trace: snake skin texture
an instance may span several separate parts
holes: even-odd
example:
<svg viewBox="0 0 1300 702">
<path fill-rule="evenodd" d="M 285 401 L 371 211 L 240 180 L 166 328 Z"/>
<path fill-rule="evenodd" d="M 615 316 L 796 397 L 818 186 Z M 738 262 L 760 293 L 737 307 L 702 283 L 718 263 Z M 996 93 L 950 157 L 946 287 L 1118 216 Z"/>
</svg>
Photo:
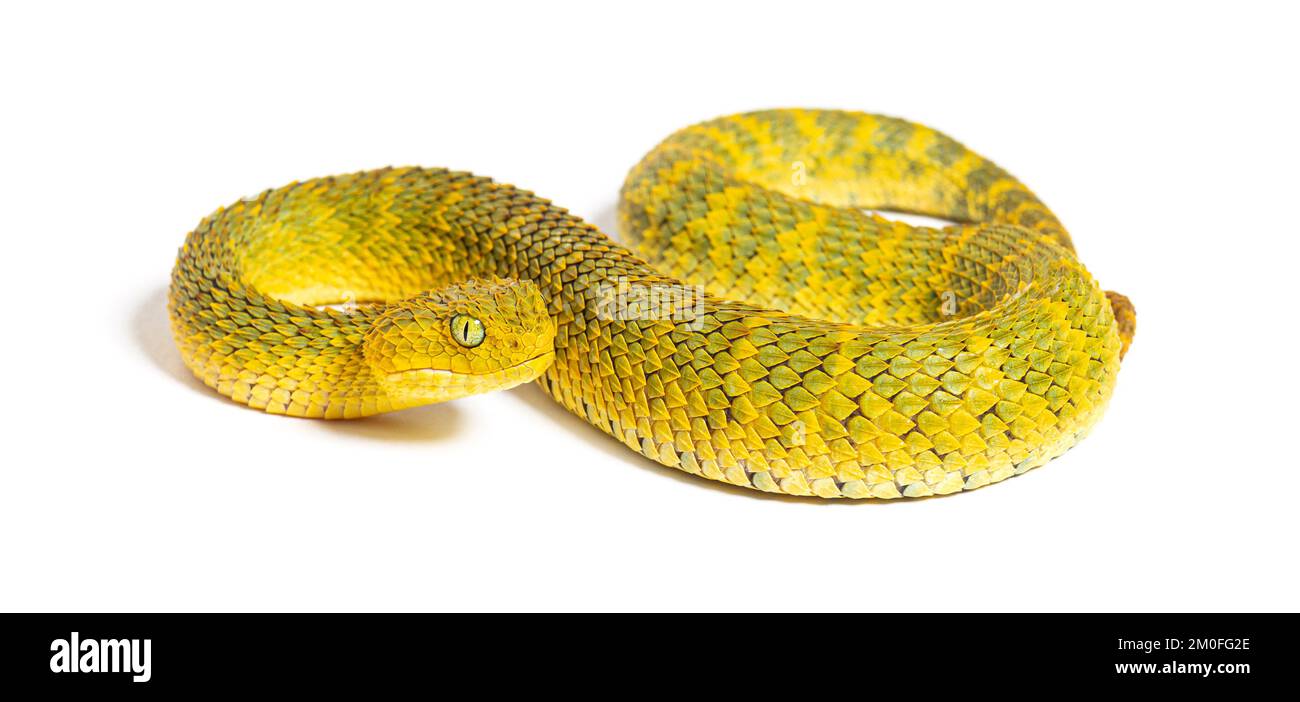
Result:
<svg viewBox="0 0 1300 702">
<path fill-rule="evenodd" d="M 832 498 L 919 497 L 979 488 L 1042 465 L 1079 441 L 1102 415 L 1134 331 L 1134 309 L 1124 296 L 1102 291 L 1075 256 L 1069 234 L 1032 192 L 1000 168 L 937 131 L 899 119 L 844 111 L 774 110 L 715 119 L 672 134 L 629 173 L 618 208 L 625 248 L 569 212 L 527 192 L 471 174 L 424 168 L 385 169 L 292 184 L 216 212 L 189 235 L 174 267 L 169 303 L 175 338 L 188 368 L 220 393 L 257 409 L 305 417 L 359 417 L 536 380 L 561 405 L 652 460 L 702 477 L 771 492 Z M 891 221 L 867 210 L 914 212 L 956 222 L 939 230 Z M 465 346 L 466 318 L 482 323 L 481 344 Z"/>
</svg>

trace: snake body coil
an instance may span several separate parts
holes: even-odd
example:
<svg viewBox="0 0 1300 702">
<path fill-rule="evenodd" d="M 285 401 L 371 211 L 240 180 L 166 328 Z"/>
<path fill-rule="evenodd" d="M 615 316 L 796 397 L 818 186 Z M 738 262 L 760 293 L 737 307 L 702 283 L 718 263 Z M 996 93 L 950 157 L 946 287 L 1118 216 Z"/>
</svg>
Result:
<svg viewBox="0 0 1300 702">
<path fill-rule="evenodd" d="M 775 110 L 716 119 L 672 134 L 633 169 L 623 187 L 619 213 L 623 236 L 639 257 L 561 208 L 522 190 L 469 174 L 422 168 L 386 169 L 293 184 L 217 211 L 188 236 L 173 271 L 169 303 L 175 337 L 188 368 L 223 395 L 269 412 L 311 417 L 359 417 L 536 380 L 563 406 L 656 462 L 711 479 L 773 492 L 826 497 L 916 497 L 978 488 L 1041 465 L 1068 449 L 1100 418 L 1134 329 L 1133 308 L 1123 296 L 1103 292 L 1075 257 L 1069 235 L 1053 215 L 1021 182 L 945 135 L 905 120 L 841 111 Z M 957 222 L 942 229 L 911 226 L 866 213 L 866 208 L 914 212 Z"/>
</svg>

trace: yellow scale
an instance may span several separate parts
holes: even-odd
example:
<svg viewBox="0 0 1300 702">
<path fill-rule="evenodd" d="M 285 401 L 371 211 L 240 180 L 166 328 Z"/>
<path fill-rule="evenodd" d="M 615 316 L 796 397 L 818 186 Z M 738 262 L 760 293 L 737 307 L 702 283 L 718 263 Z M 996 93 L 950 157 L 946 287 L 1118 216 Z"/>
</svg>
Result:
<svg viewBox="0 0 1300 702">
<path fill-rule="evenodd" d="M 564 406 L 652 460 L 713 480 L 786 494 L 860 498 L 918 497 L 978 488 L 1040 466 L 1075 444 L 1101 416 L 1135 327 L 1133 308 L 1121 294 L 1103 292 L 1076 258 L 1066 229 L 1030 190 L 1000 168 L 939 132 L 905 120 L 843 111 L 773 110 L 716 119 L 681 130 L 662 142 L 632 170 L 622 188 L 619 211 L 625 249 L 567 211 L 527 192 L 471 174 L 419 168 L 385 169 L 291 184 L 215 212 L 188 235 L 173 272 L 169 303 L 175 338 L 188 368 L 219 393 L 257 409 L 304 417 L 349 419 L 536 381 Z M 891 221 L 865 210 L 912 212 L 955 222 L 942 230 Z"/>
</svg>

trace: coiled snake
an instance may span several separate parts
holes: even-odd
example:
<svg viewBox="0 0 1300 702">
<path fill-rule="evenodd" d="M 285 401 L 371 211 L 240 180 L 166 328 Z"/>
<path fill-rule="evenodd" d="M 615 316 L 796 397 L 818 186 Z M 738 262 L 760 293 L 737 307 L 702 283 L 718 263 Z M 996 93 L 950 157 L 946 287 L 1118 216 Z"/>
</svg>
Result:
<svg viewBox="0 0 1300 702">
<path fill-rule="evenodd" d="M 658 463 L 718 481 L 787 494 L 859 498 L 917 497 L 977 488 L 1041 465 L 1074 445 L 1101 416 L 1134 330 L 1134 309 L 1123 296 L 1103 292 L 1077 259 L 1066 230 L 1034 194 L 1005 171 L 940 132 L 900 119 L 843 111 L 773 110 L 721 118 L 679 130 L 633 168 L 622 188 L 619 211 L 622 235 L 635 254 L 570 213 L 525 191 L 466 173 L 420 168 L 385 169 L 294 183 L 217 211 L 187 236 L 172 274 L 169 305 L 175 339 L 187 366 L 217 392 L 257 409 L 304 417 L 359 417 L 536 381 L 563 406 Z M 920 213 L 956 222 L 939 230 L 882 219 L 866 209 Z"/>
</svg>

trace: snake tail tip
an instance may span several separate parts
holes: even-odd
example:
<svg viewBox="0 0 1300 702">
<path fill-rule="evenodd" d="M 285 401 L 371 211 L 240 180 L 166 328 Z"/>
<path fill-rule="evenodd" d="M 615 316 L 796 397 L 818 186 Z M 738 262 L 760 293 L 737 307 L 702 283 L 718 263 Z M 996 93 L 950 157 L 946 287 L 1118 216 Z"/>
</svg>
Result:
<svg viewBox="0 0 1300 702">
<path fill-rule="evenodd" d="M 1120 355 L 1122 359 L 1130 348 L 1136 329 L 1136 313 L 1134 305 L 1128 297 L 1117 292 L 1107 290 L 1105 294 L 1110 303 L 1122 344 Z"/>
</svg>

